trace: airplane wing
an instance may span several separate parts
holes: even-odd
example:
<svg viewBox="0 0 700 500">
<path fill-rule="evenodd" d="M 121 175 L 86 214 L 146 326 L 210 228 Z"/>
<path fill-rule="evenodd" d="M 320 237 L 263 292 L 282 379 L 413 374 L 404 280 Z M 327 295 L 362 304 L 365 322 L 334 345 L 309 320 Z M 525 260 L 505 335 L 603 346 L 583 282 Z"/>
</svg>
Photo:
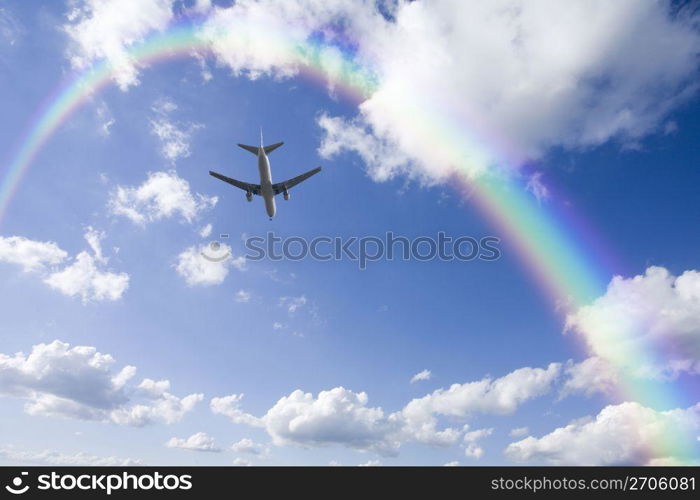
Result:
<svg viewBox="0 0 700 500">
<path fill-rule="evenodd" d="M 286 189 L 288 190 L 312 176 L 321 171 L 322 167 L 318 167 L 300 175 L 291 179 L 278 183 L 274 183 L 272 187 L 275 195 L 281 193 Z"/>
<path fill-rule="evenodd" d="M 253 184 L 240 181 L 237 180 L 212 171 L 208 171 L 210 175 L 245 191 L 250 192 L 256 195 L 261 195 L 261 186 L 258 184 Z"/>
</svg>

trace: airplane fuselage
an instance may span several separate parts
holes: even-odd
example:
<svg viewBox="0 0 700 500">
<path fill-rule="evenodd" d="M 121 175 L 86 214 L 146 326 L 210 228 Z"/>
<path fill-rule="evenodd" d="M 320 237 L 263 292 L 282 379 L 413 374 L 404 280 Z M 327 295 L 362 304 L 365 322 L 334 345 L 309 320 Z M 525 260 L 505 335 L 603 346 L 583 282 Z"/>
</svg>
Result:
<svg viewBox="0 0 700 500">
<path fill-rule="evenodd" d="M 261 196 L 263 197 L 267 214 L 271 218 L 276 214 L 275 195 L 272 185 L 272 180 L 271 176 L 270 163 L 268 158 L 264 151 L 263 147 L 261 147 L 258 154 L 258 165 L 260 178 Z"/>
</svg>

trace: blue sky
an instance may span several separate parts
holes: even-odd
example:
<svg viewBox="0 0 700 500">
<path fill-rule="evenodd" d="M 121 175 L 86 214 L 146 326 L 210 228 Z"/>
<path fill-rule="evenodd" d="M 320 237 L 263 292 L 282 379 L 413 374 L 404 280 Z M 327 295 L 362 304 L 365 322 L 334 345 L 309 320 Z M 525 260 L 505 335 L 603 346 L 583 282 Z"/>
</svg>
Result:
<svg viewBox="0 0 700 500">
<path fill-rule="evenodd" d="M 540 181 L 559 196 L 539 202 L 555 211 L 562 200 L 586 221 L 614 259 L 613 271 L 622 275 L 622 291 L 574 314 L 569 333 L 551 300 L 539 288 L 506 237 L 450 181 L 448 165 L 436 174 L 422 165 L 430 161 L 411 150 L 407 164 L 382 181 L 376 171 L 405 147 L 400 122 L 389 114 L 359 113 L 357 103 L 303 77 L 287 76 L 264 61 L 230 64 L 224 49 L 201 60 L 190 56 L 137 68 L 138 79 L 111 85 L 93 96 L 58 129 L 32 163 L 0 227 L 0 292 L 3 320 L 0 324 L 0 459 L 1 463 L 292 464 L 394 465 L 579 464 L 647 463 L 662 430 L 679 425 L 697 437 L 700 424 L 698 397 L 700 301 L 698 203 L 698 103 L 693 89 L 700 35 L 688 26 L 695 13 L 670 14 L 662 3 L 628 19 L 596 3 L 596 13 L 609 18 L 606 52 L 637 57 L 635 45 L 654 44 L 654 30 L 669 36 L 669 51 L 692 54 L 686 59 L 663 58 L 662 49 L 636 70 L 621 76 L 605 61 L 571 58 L 571 74 L 536 50 L 520 54 L 512 72 L 541 73 L 542 80 L 577 78 L 582 89 L 594 76 L 614 83 L 563 100 L 554 90 L 540 114 L 530 98 L 506 97 L 514 115 L 460 74 L 444 88 L 493 110 L 492 124 L 522 152 L 523 176 L 540 171 Z M 153 32 L 126 33 L 148 8 L 124 9 L 124 20 L 107 16 L 108 2 L 7 2 L 0 7 L 0 91 L 4 94 L 0 144 L 7 164 L 40 102 L 72 71 L 115 54 Z M 360 272 L 356 262 L 266 261 L 218 267 L 212 280 L 185 256 L 226 232 L 235 257 L 244 254 L 243 237 L 271 231 L 281 236 L 381 236 L 388 231 L 409 237 L 446 235 L 503 238 L 497 262 L 379 261 Z M 616 374 L 595 348 L 585 344 L 586 332 L 615 329 L 598 310 L 641 315 L 641 325 L 654 325 L 631 341 L 676 345 L 655 367 L 640 367 L 640 377 L 679 391 L 678 407 L 648 408 L 615 392 Z M 260 125 L 267 143 L 286 141 L 271 157 L 273 179 L 287 179 L 320 164 L 323 172 L 293 190 L 291 201 L 277 200 L 278 216 L 268 222 L 259 198 L 247 204 L 243 193 L 207 175 L 208 169 L 256 183 L 255 159 L 235 143 L 256 144 Z M 269 15 L 275 1 L 183 4 L 211 20 L 250 16 L 251 4 Z M 392 6 L 390 17 L 363 3 L 349 29 L 359 31 L 376 22 L 390 35 L 410 9 L 403 2 Z M 137 202 L 137 191 L 156 172 L 173 182 L 152 188 L 165 197 L 186 184 L 173 206 Z M 410 15 L 422 22 L 445 22 L 450 2 L 414 3 Z M 297 3 L 312 16 L 350 19 L 345 2 L 331 2 L 329 15 L 311 1 Z M 359 127 L 369 133 L 336 155 L 324 154 L 323 147 Z M 583 27 L 566 49 L 575 55 L 598 51 Z M 91 264 L 91 285 L 66 271 L 83 251 Z M 470 61 L 491 49 L 486 41 L 445 56 Z M 143 216 L 142 224 L 114 209 L 118 190 L 130 193 L 123 203 Z M 539 12 L 524 10 L 519 21 L 525 34 L 540 25 Z M 154 16 L 172 13 L 172 1 L 148 0 Z M 641 445 L 614 426 L 638 421 Z M 614 107 L 632 112 L 634 120 L 622 126 L 607 112 Z M 343 130 L 330 130 L 321 124 L 321 116 L 341 117 Z M 599 439 L 613 450 L 605 457 L 583 445 Z M 453 36 L 471 31 L 468 22 L 456 16 Z M 680 458 L 656 450 L 650 458 L 666 464 Z M 581 7 L 573 2 L 570 7 L 551 7 L 554 18 Z M 231 74 L 240 69 L 262 71 L 260 79 Z M 398 79 L 401 70 L 388 64 L 383 76 Z M 541 36 L 554 44 L 561 35 L 554 29 Z M 101 279 L 110 291 L 101 296 L 93 285 Z M 471 18 L 482 16 L 489 8 L 475 5 Z M 430 370 L 427 380 L 409 381 L 422 370 Z M 643 307 L 628 306 L 627 297 L 639 297 Z M 365 110 L 383 110 L 379 96 Z M 120 371 L 126 365 L 137 367 L 130 378 Z M 500 78 L 503 96 L 513 87 Z M 387 40 L 386 54 L 401 50 Z M 381 153 L 367 162 L 366 151 Z M 528 112 L 539 116 L 527 126 Z M 199 234 L 210 223 L 211 235 Z"/>
</svg>

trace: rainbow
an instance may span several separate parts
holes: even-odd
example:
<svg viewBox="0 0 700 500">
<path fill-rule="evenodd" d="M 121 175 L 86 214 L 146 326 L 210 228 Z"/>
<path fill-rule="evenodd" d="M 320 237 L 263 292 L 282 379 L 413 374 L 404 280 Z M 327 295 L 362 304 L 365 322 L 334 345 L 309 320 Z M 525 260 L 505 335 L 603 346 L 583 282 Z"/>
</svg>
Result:
<svg viewBox="0 0 700 500">
<path fill-rule="evenodd" d="M 543 291 L 561 311 L 567 312 L 590 303 L 604 293 L 611 274 L 595 261 L 585 243 L 575 232 L 576 226 L 546 204 L 541 204 L 526 190 L 522 180 L 512 174 L 495 174 L 482 165 L 473 165 L 472 149 L 497 147 L 483 142 L 470 128 L 468 119 L 441 112 L 431 105 L 409 100 L 415 104 L 403 101 L 404 109 L 387 111 L 405 114 L 409 132 L 445 150 L 444 160 L 455 166 L 456 176 L 470 199 L 516 250 L 523 264 Z M 112 84 L 120 69 L 105 59 L 75 74 L 56 89 L 38 110 L 10 160 L 2 172 L 0 188 L 0 224 L 4 219 L 25 174 L 42 148 L 58 128 L 69 119 L 76 110 L 104 87 Z M 287 76 L 305 76 L 361 104 L 378 86 L 376 73 L 365 63 L 359 63 L 351 50 L 318 35 L 302 41 L 289 39 L 283 32 L 266 33 L 265 50 L 293 69 Z M 127 60 L 141 68 L 162 60 L 209 53 L 214 42 L 223 41 L 244 53 L 251 50 L 247 38 L 237 35 L 238 30 L 223 30 L 190 19 L 155 34 L 129 48 Z M 620 400 L 633 400 L 660 409 L 678 408 L 678 395 L 632 376 L 626 368 L 626 359 L 653 359 L 655 355 L 651 348 L 645 352 L 612 353 L 608 359 L 621 373 Z M 673 456 L 681 460 L 697 460 L 698 453 L 692 436 L 670 436 L 654 450 L 654 456 Z M 335 62 L 330 66 L 326 61 L 329 51 Z M 487 172 L 476 176 L 478 170 Z"/>
</svg>

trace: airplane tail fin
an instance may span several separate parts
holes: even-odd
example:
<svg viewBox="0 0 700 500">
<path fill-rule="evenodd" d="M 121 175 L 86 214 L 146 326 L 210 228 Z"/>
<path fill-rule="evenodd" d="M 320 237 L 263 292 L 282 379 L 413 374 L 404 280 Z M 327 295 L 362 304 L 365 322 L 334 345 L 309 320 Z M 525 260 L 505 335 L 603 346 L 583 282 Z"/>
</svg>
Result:
<svg viewBox="0 0 700 500">
<path fill-rule="evenodd" d="M 242 144 L 238 144 L 238 146 L 248 151 L 257 156 L 259 153 L 260 149 L 259 147 Z M 268 154 L 273 151 L 279 147 L 283 145 L 283 141 L 275 144 L 261 147 L 267 155 Z"/>
</svg>

